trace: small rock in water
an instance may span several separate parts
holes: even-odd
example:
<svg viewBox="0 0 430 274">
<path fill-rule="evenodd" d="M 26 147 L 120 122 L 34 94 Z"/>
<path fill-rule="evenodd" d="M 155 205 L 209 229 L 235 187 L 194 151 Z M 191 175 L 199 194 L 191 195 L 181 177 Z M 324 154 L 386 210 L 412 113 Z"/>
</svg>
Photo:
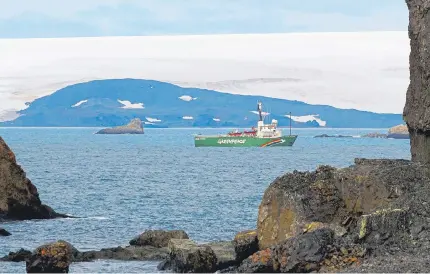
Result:
<svg viewBox="0 0 430 274">
<path fill-rule="evenodd" d="M 144 134 L 144 130 L 142 125 L 142 121 L 138 118 L 135 118 L 128 124 L 124 126 L 120 126 L 116 127 L 103 129 L 97 132 L 96 134 Z"/>
<path fill-rule="evenodd" d="M 0 236 L 9 236 L 12 234 L 10 233 L 6 230 L 2 228 L 0 228 Z"/>
</svg>

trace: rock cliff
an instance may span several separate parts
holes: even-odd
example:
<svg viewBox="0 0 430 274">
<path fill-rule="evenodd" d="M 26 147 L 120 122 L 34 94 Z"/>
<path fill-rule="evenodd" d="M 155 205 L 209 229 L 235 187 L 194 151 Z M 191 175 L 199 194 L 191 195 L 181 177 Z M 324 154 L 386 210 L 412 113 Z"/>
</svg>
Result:
<svg viewBox="0 0 430 274">
<path fill-rule="evenodd" d="M 0 138 L 0 221 L 3 219 L 13 220 L 36 219 L 44 219 L 60 217 L 65 217 L 65 215 L 59 214 L 52 209 L 41 202 L 37 189 L 26 176 L 26 175 L 22 168 L 18 165 L 14 154 L 1 137 Z"/>
<path fill-rule="evenodd" d="M 142 125 L 142 121 L 138 118 L 134 118 L 136 119 L 132 119 L 130 123 L 124 126 L 120 126 L 116 127 L 103 129 L 97 132 L 97 134 L 144 134 L 144 130 Z"/>
<path fill-rule="evenodd" d="M 430 82 L 430 53 L 429 49 L 430 35 L 430 22 L 428 17 L 428 13 L 430 9 L 430 0 L 405 0 L 409 10 L 409 30 L 410 46 L 411 50 L 409 59 L 410 67 L 410 83 L 407 91 L 406 102 L 404 109 L 404 118 L 407 124 L 410 134 L 412 160 L 421 162 L 426 164 L 430 164 L 430 96 L 429 88 Z"/>
</svg>

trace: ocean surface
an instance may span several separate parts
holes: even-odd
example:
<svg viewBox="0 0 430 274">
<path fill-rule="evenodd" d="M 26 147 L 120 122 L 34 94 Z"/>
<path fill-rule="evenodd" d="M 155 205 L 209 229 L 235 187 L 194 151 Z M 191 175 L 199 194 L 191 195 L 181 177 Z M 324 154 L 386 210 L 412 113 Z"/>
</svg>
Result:
<svg viewBox="0 0 430 274">
<path fill-rule="evenodd" d="M 59 212 L 82 217 L 78 219 L 61 219 L 2 223 L 1 226 L 11 232 L 13 236 L 0 238 L 0 257 L 22 248 L 33 249 L 42 244 L 60 239 L 68 241 L 81 251 L 128 245 L 130 239 L 147 229 L 184 229 L 196 242 L 206 242 L 216 240 L 231 240 L 238 231 L 255 228 L 259 203 L 266 188 L 275 178 L 287 172 L 313 170 L 319 165 L 326 164 L 342 167 L 352 165 L 355 157 L 378 158 L 397 158 L 410 159 L 409 140 L 372 139 L 368 138 L 312 138 L 320 134 L 338 134 L 358 136 L 370 132 L 386 133 L 387 129 L 293 129 L 293 133 L 300 135 L 293 147 L 245 148 L 195 148 L 192 135 L 197 133 L 208 134 L 224 133 L 229 129 L 146 129 L 145 135 L 96 135 L 97 128 L 0 128 L 0 134 L 16 154 L 17 159 L 38 189 L 41 200 Z M 130 262 L 103 260 L 94 262 L 71 264 L 71 273 L 94 272 L 156 272 L 157 262 Z M 0 272 L 25 273 L 25 263 L 10 263 L 0 262 Z"/>
</svg>

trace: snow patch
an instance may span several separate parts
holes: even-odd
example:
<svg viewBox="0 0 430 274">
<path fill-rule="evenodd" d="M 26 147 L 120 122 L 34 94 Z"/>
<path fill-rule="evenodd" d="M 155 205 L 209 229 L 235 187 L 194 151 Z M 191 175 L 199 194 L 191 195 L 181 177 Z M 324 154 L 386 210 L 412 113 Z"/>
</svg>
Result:
<svg viewBox="0 0 430 274">
<path fill-rule="evenodd" d="M 326 126 L 326 121 L 324 121 L 319 118 L 319 114 L 315 114 L 317 115 L 313 115 L 295 116 L 291 116 L 291 118 L 293 121 L 303 123 L 315 121 L 320 125 L 318 126 L 322 126 L 322 127 Z M 285 115 L 285 117 L 290 118 L 290 115 Z"/>
<path fill-rule="evenodd" d="M 148 122 L 152 123 L 157 122 L 161 122 L 161 120 L 154 118 L 149 117 L 145 117 Z"/>
<path fill-rule="evenodd" d="M 222 121 L 218 118 L 213 118 L 213 121 L 218 122 Z"/>
<path fill-rule="evenodd" d="M 143 108 L 143 103 L 132 103 L 129 101 L 125 100 L 123 101 L 118 99 L 117 101 L 122 104 L 124 105 L 120 108 L 129 109 L 143 109 L 144 107 Z"/>
<path fill-rule="evenodd" d="M 88 102 L 88 100 L 84 100 L 80 101 L 77 103 L 71 106 L 73 107 L 77 107 L 83 104 Z"/>
<path fill-rule="evenodd" d="M 191 116 L 183 116 L 182 118 L 185 120 L 192 120 L 195 119 Z"/>
<path fill-rule="evenodd" d="M 184 101 L 190 102 L 189 101 L 195 100 L 198 98 L 194 98 L 188 95 L 183 95 L 179 97 L 178 98 L 180 99 Z"/>
</svg>

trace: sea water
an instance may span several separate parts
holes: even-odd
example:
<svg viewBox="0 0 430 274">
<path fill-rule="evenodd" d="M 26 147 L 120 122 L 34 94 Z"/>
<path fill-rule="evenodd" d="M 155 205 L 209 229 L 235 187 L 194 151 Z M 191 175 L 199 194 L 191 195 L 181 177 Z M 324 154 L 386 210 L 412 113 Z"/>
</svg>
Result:
<svg viewBox="0 0 430 274">
<path fill-rule="evenodd" d="M 15 153 L 18 162 L 38 189 L 42 202 L 60 212 L 84 218 L 26 221 L 2 223 L 1 227 L 11 232 L 13 236 L 0 238 L 0 257 L 22 248 L 31 250 L 42 244 L 61 239 L 69 242 L 82 251 L 127 245 L 132 238 L 147 229 L 184 229 L 192 239 L 200 243 L 217 240 L 231 240 L 238 231 L 255 228 L 259 204 L 266 188 L 277 177 L 294 170 L 306 171 L 313 170 L 319 165 L 325 164 L 341 167 L 352 165 L 355 157 L 374 158 L 397 158 L 410 159 L 409 140 L 358 138 L 313 138 L 318 134 L 359 136 L 371 132 L 386 132 L 386 129 L 293 129 L 293 133 L 299 135 L 293 147 L 244 148 L 228 148 L 194 147 L 193 134 L 213 134 L 224 133 L 230 129 L 145 129 L 145 135 L 96 135 L 97 128 L 0 128 L 0 134 Z M 102 260 L 94 262 L 76 263 L 71 265 L 71 272 L 156 272 L 157 262 L 129 262 L 109 260 Z M 10 263 L 0 262 L 0 272 L 25 272 L 25 263 Z M 284 129 L 284 134 L 290 130 Z"/>
</svg>

